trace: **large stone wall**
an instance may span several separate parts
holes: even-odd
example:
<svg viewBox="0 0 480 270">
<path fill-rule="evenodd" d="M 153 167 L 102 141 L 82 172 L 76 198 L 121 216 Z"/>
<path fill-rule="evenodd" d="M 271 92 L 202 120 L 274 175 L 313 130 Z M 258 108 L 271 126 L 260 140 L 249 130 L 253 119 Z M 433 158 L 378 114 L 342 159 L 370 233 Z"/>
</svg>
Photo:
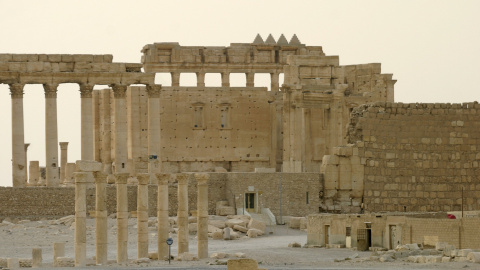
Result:
<svg viewBox="0 0 480 270">
<path fill-rule="evenodd" d="M 216 202 L 228 200 L 231 206 L 242 208 L 244 187 L 246 192 L 252 192 L 256 194 L 260 207 L 269 207 L 275 215 L 294 216 L 302 216 L 318 212 L 319 201 L 318 192 L 323 189 L 323 183 L 320 174 L 309 173 L 303 174 L 257 173 L 209 173 L 209 214 L 215 214 Z M 0 197 L 3 201 L 0 205 L 0 221 L 7 217 L 34 220 L 44 218 L 56 218 L 75 214 L 74 204 L 75 188 L 32 187 L 22 188 L 0 187 Z M 192 175 L 188 179 L 189 183 L 188 187 L 189 209 L 196 210 L 197 194 L 197 182 Z M 169 184 L 169 216 L 175 216 L 177 211 L 177 182 Z M 107 185 L 107 213 L 111 214 L 116 212 L 116 185 Z M 156 216 L 157 196 L 157 185 L 149 185 L 149 216 Z M 136 211 L 137 186 L 133 185 L 128 185 L 128 211 Z M 87 188 L 87 211 L 95 211 L 95 187 Z M 306 203 L 306 191 L 309 191 L 309 204 Z M 253 191 L 249 191 L 249 186 L 253 186 Z"/>
</svg>

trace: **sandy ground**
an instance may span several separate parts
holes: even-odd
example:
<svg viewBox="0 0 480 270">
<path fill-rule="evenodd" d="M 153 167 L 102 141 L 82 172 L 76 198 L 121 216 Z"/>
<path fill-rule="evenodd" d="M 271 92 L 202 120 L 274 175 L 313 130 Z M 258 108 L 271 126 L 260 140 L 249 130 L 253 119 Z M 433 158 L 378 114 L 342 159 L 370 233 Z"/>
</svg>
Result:
<svg viewBox="0 0 480 270">
<path fill-rule="evenodd" d="M 288 229 L 284 226 L 277 226 L 272 234 L 268 233 L 258 238 L 249 238 L 245 237 L 235 240 L 209 240 L 209 254 L 220 252 L 231 254 L 239 252 L 245 253 L 247 258 L 253 258 L 259 262 L 260 267 L 271 269 L 480 269 L 480 265 L 469 262 L 456 262 L 432 264 L 418 264 L 400 260 L 388 263 L 368 260 L 371 252 L 360 252 L 348 249 L 300 248 L 289 248 L 288 244 L 294 242 L 305 244 L 307 239 L 306 231 Z M 74 232 L 73 227 L 64 225 L 51 225 L 49 221 L 23 221 L 17 224 L 0 224 L 0 258 L 31 258 L 32 248 L 42 248 L 43 256 L 43 264 L 45 268 L 51 268 L 53 261 L 53 242 L 66 242 L 65 252 L 67 257 L 74 258 Z M 94 267 L 96 269 L 138 268 L 160 268 L 168 266 L 168 261 L 152 261 L 147 264 L 138 264 L 133 261 L 137 257 L 136 244 L 136 219 L 131 218 L 129 222 L 129 264 L 117 265 L 114 261 L 116 257 L 116 219 L 108 219 L 109 233 L 108 237 L 109 243 L 108 259 L 112 261 L 108 266 Z M 172 267 L 200 269 L 204 267 L 226 269 L 226 266 L 208 266 L 217 263 L 216 259 L 209 258 L 198 261 L 184 262 L 172 261 Z M 87 219 L 87 257 L 92 259 L 95 254 L 95 219 Z M 156 249 L 156 229 L 153 225 L 150 229 L 149 251 L 153 253 Z M 196 235 L 190 235 L 190 253 L 196 254 L 197 248 Z M 174 241 L 172 248 L 172 255 L 177 256 L 176 234 L 171 234 Z M 358 257 L 350 260 L 345 260 L 347 257 Z M 334 262 L 336 258 L 341 262 Z"/>
</svg>

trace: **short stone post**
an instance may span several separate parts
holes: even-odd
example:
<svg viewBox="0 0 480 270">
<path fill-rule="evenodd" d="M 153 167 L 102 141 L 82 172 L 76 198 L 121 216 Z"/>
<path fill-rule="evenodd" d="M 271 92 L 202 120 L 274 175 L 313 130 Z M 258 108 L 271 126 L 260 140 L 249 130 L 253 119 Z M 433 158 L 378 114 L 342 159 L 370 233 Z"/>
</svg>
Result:
<svg viewBox="0 0 480 270">
<path fill-rule="evenodd" d="M 65 255 L 65 243 L 54 243 L 53 246 L 53 265 L 54 267 L 58 267 L 57 258 L 66 256 Z"/>
<path fill-rule="evenodd" d="M 33 248 L 32 251 L 32 268 L 40 268 L 42 265 L 42 249 L 40 248 Z"/>
<path fill-rule="evenodd" d="M 121 173 L 119 174 L 115 174 L 116 179 L 117 195 L 117 263 L 123 263 L 128 261 L 128 207 L 127 184 L 127 180 L 130 173 Z"/>
<path fill-rule="evenodd" d="M 29 185 L 31 186 L 35 186 L 39 185 L 40 177 L 40 170 L 39 161 L 30 161 L 29 164 Z"/>
<path fill-rule="evenodd" d="M 74 238 L 75 244 L 74 243 L 75 252 L 75 266 L 86 266 L 86 188 L 88 180 L 88 173 L 84 172 L 74 172 L 75 180 L 75 240 Z"/>
<path fill-rule="evenodd" d="M 177 213 L 178 233 L 178 255 L 189 251 L 189 241 L 188 236 L 189 238 L 188 219 L 188 180 L 189 174 L 181 173 L 176 175 L 178 182 L 178 209 Z"/>
<path fill-rule="evenodd" d="M 208 258 L 208 186 L 209 174 L 205 173 L 195 173 L 195 177 L 197 181 L 197 244 L 197 255 L 198 259 Z"/>
<path fill-rule="evenodd" d="M 137 256 L 140 260 L 140 258 L 148 258 L 148 184 L 150 181 L 150 174 L 146 173 L 142 173 L 137 175 L 138 182 L 137 197 Z"/>
<path fill-rule="evenodd" d="M 168 191 L 168 187 L 169 181 L 172 175 L 170 174 L 158 173 L 156 174 L 158 181 L 157 208 L 158 230 L 158 259 L 163 260 L 168 257 L 169 252 L 169 248 L 166 242 L 169 236 L 170 223 L 169 222 L 169 210 Z"/>
<path fill-rule="evenodd" d="M 95 179 L 96 189 L 96 228 L 96 265 L 106 265 L 107 263 L 108 239 L 107 240 L 108 230 L 107 210 L 107 206 L 106 199 L 107 201 L 106 189 L 107 175 L 101 172 L 96 172 L 94 175 Z"/>
<path fill-rule="evenodd" d="M 17 258 L 7 258 L 7 268 L 10 269 L 16 269 L 20 268 L 19 259 Z"/>
</svg>

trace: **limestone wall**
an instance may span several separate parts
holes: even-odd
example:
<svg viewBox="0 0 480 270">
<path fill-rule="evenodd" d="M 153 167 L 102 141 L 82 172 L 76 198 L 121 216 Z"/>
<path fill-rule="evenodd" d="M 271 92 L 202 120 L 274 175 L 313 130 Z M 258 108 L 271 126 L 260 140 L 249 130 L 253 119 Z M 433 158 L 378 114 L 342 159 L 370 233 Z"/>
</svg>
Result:
<svg viewBox="0 0 480 270">
<path fill-rule="evenodd" d="M 0 187 L 0 196 L 2 200 L 0 207 L 0 220 L 7 217 L 36 220 L 42 218 L 57 218 L 74 214 L 74 206 L 75 188 L 32 187 L 22 188 Z M 242 207 L 243 186 L 243 175 L 245 178 L 245 192 L 249 192 L 249 187 L 254 186 L 253 191 L 256 195 L 262 207 L 269 207 L 276 216 L 280 214 L 280 173 L 210 173 L 209 186 L 209 202 L 208 206 L 209 214 L 215 214 L 216 201 L 227 200 L 231 202 L 231 206 Z M 318 192 L 323 189 L 320 174 L 282 174 L 282 215 L 301 216 L 317 212 L 319 203 Z M 116 213 L 116 185 L 107 185 L 107 214 Z M 197 190 L 196 181 L 192 174 L 189 178 L 189 210 L 196 210 Z M 169 184 L 169 200 L 170 208 L 169 215 L 174 216 L 177 210 L 177 184 L 174 182 Z M 156 216 L 157 192 L 157 185 L 149 185 L 149 216 Z M 137 187 L 133 185 L 128 185 L 128 211 L 136 211 L 136 201 Z M 87 211 L 93 211 L 95 207 L 95 188 L 87 188 Z M 306 203 L 306 191 L 309 191 L 309 204 Z"/>
</svg>

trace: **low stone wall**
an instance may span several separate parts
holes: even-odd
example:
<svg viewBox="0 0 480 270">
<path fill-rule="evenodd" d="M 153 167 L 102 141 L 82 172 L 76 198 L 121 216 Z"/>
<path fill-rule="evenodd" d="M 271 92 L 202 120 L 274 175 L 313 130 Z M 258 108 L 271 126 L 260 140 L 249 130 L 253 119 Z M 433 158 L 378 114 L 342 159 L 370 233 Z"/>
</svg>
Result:
<svg viewBox="0 0 480 270">
<path fill-rule="evenodd" d="M 215 214 L 216 201 L 228 200 L 231 206 L 243 207 L 243 186 L 248 193 L 248 188 L 253 186 L 260 207 L 269 207 L 275 215 L 284 215 L 301 216 L 318 212 L 319 199 L 318 192 L 323 189 L 320 174 L 311 173 L 307 174 L 281 174 L 281 193 L 280 189 L 280 173 L 209 173 L 210 177 L 209 184 L 209 214 Z M 2 201 L 0 205 L 0 221 L 7 217 L 14 218 L 36 220 L 44 218 L 52 219 L 75 214 L 74 204 L 75 188 L 31 187 L 20 188 L 6 187 L 0 187 L 0 197 Z M 116 185 L 107 185 L 107 208 L 108 214 L 116 213 Z M 189 210 L 195 210 L 197 197 L 197 182 L 192 174 L 189 178 Z M 174 216 L 177 210 L 177 182 L 169 184 L 169 204 L 170 208 L 169 215 Z M 156 216 L 157 207 L 157 185 L 149 185 L 149 216 Z M 128 188 L 128 211 L 136 211 L 137 187 L 131 184 Z M 95 188 L 88 188 L 87 193 L 87 211 L 95 211 Z M 306 203 L 306 191 L 309 191 L 309 204 Z M 282 209 L 280 212 L 280 192 L 282 200 Z"/>
</svg>

